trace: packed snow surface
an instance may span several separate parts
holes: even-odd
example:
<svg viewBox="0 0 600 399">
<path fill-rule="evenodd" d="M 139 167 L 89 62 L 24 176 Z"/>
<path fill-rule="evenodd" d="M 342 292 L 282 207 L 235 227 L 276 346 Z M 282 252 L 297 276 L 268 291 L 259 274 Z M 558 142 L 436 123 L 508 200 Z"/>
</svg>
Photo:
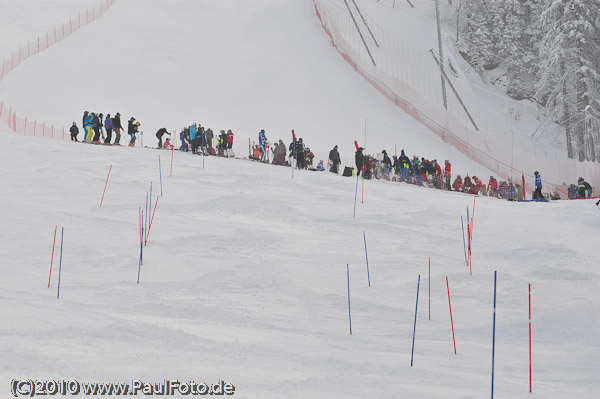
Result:
<svg viewBox="0 0 600 399">
<path fill-rule="evenodd" d="M 590 201 L 515 203 L 484 197 L 476 198 L 472 252 L 472 276 L 465 264 L 461 218 L 473 204 L 473 196 L 378 181 L 365 181 L 362 202 L 362 182 L 325 172 L 295 171 L 253 162 L 139 148 L 97 146 L 18 136 L 1 125 L 0 168 L 3 186 L 0 192 L 0 320 L 0 390 L 7 398 L 12 378 L 161 382 L 164 378 L 212 382 L 222 379 L 236 386 L 235 397 L 410 398 L 470 398 L 490 395 L 494 272 L 498 271 L 496 320 L 495 395 L 500 398 L 595 398 L 600 387 L 598 256 L 594 241 L 600 230 L 600 210 Z M 397 145 L 421 156 L 452 159 L 456 171 L 480 171 L 377 93 L 340 58 L 321 29 L 310 1 L 160 1 L 119 0 L 103 17 L 71 37 L 19 66 L 0 83 L 1 97 L 22 113 L 67 126 L 87 109 L 135 116 L 151 134 L 161 126 L 178 129 L 192 122 L 235 131 L 242 142 L 263 127 L 271 140 L 288 137 L 292 128 L 319 152 L 325 153 L 336 143 L 349 165 L 355 139 L 364 141 L 365 117 L 380 124 L 368 123 L 367 146 L 374 152 Z M 10 3 L 10 14 L 2 13 L 2 52 L 35 37 L 38 17 L 42 32 L 95 2 L 56 1 L 58 8 L 50 13 L 40 0 Z M 139 209 L 144 209 L 152 182 L 152 209 L 159 197 L 137 285 L 140 250 Z M 532 286 L 533 394 L 529 394 L 528 283 Z M 413 368 L 410 364 L 418 276 L 420 285 Z M 452 344 L 446 276 L 449 282 L 457 349 Z M 349 336 L 347 263 L 349 267 L 353 336 Z M 55 226 L 57 230 L 51 285 L 47 289 Z M 371 288 L 368 284 L 364 236 L 367 242 Z M 100 202 L 110 166 L 111 172 L 102 208 Z M 3 25 L 9 14 L 25 20 Z M 61 272 L 60 300 L 56 298 L 59 268 Z M 61 228 L 65 227 L 61 259 Z"/>
<path fill-rule="evenodd" d="M 549 203 L 514 203 L 483 197 L 476 199 L 473 239 L 472 276 L 465 264 L 460 218 L 473 203 L 473 196 L 378 181 L 365 181 L 363 204 L 360 184 L 355 219 L 352 214 L 357 180 L 324 172 L 296 171 L 292 180 L 291 169 L 242 160 L 208 157 L 202 168 L 202 157 L 174 151 L 173 174 L 170 178 L 170 151 L 61 142 L 12 135 L 2 127 L 5 143 L 0 151 L 4 188 L 0 197 L 1 294 L 0 381 L 6 391 L 12 378 L 78 379 L 82 381 L 160 381 L 171 378 L 213 381 L 221 378 L 235 385 L 237 397 L 358 397 L 467 398 L 490 394 L 494 270 L 498 271 L 495 389 L 497 397 L 528 398 L 528 284 L 532 284 L 534 396 L 542 398 L 593 398 L 598 388 L 598 260 L 592 237 L 600 230 L 600 210 L 590 201 L 561 201 Z M 156 212 L 143 257 L 140 284 L 136 284 L 139 258 L 139 207 L 144 208 L 151 181 Z M 418 274 L 421 278 L 413 368 L 410 362 Z M 449 279 L 458 355 L 454 355 L 445 276 Z M 349 267 L 353 335 L 349 336 L 346 263 Z M 47 286 L 55 225 L 58 231 L 51 286 Z M 64 230 L 60 299 L 56 299 L 62 226 Z M 371 287 L 368 287 L 363 231 L 368 245 Z M 431 261 L 431 321 L 429 317 L 428 257 Z M 110 164 L 112 169 L 103 205 L 99 206 Z M 162 167 L 162 197 L 160 193 L 159 155 Z"/>
</svg>

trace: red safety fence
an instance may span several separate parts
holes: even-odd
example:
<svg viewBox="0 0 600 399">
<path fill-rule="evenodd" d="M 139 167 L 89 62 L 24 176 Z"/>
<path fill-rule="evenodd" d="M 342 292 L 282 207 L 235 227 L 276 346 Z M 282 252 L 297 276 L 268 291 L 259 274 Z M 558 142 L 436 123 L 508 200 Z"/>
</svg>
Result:
<svg viewBox="0 0 600 399">
<path fill-rule="evenodd" d="M 100 17 L 114 4 L 116 0 L 104 0 L 100 5 L 81 13 L 65 22 L 42 35 L 38 36 L 36 40 L 28 41 L 26 45 L 22 46 L 3 61 L 0 71 L 0 81 L 9 73 L 27 59 L 45 50 L 68 37 L 85 25 L 92 23 Z M 70 135 L 66 132 L 64 127 L 57 127 L 35 119 L 17 115 L 17 111 L 8 105 L 4 100 L 0 100 L 0 120 L 8 125 L 10 129 L 19 134 L 27 136 L 37 136 L 62 139 L 69 139 Z"/>
</svg>

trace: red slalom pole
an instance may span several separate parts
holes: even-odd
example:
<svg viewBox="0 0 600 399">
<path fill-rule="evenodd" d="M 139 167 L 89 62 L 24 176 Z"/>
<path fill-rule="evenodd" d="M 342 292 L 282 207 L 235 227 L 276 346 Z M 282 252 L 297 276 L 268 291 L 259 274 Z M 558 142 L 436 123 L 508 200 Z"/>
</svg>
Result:
<svg viewBox="0 0 600 399">
<path fill-rule="evenodd" d="M 172 177 L 173 161 L 174 145 L 172 145 L 172 156 L 171 161 L 170 176 Z"/>
<path fill-rule="evenodd" d="M 148 233 L 146 235 L 146 240 L 144 243 L 145 246 L 147 244 L 147 240 L 149 235 L 152 224 L 153 219 L 156 209 L 159 197 L 158 195 L 156 200 L 155 205 L 150 222 L 148 229 Z"/>
<path fill-rule="evenodd" d="M 55 230 L 53 243 L 53 247 L 52 252 L 50 269 L 49 276 L 48 284 L 48 288 L 50 287 L 51 275 L 53 262 L 53 258 L 55 247 L 56 236 L 57 230 L 57 226 L 55 226 Z"/>
<path fill-rule="evenodd" d="M 101 208 L 103 201 L 103 200 L 107 186 L 110 175 L 112 169 L 112 165 L 111 163 L 109 170 L 105 186 L 102 197 L 100 205 Z"/>
<path fill-rule="evenodd" d="M 430 299 L 431 277 L 431 267 L 430 256 L 429 258 L 429 266 L 428 271 L 429 269 L 428 276 L 428 295 L 429 309 L 428 314 L 429 312 L 429 320 L 431 320 L 431 304 Z"/>
<path fill-rule="evenodd" d="M 471 224 L 467 223 L 467 227 L 468 245 L 468 263 L 470 270 L 470 275 L 472 275 L 471 258 L 471 234 L 470 225 Z"/>
<path fill-rule="evenodd" d="M 529 284 L 529 365 L 530 387 L 530 394 L 532 391 L 532 330 L 531 309 L 531 284 Z"/>
<path fill-rule="evenodd" d="M 453 319 L 452 315 L 451 304 L 449 288 L 448 278 L 446 275 L 447 289 L 448 294 L 449 306 L 450 314 L 452 331 L 453 339 L 455 354 L 457 354 L 455 339 L 455 335 L 453 325 Z"/>
</svg>

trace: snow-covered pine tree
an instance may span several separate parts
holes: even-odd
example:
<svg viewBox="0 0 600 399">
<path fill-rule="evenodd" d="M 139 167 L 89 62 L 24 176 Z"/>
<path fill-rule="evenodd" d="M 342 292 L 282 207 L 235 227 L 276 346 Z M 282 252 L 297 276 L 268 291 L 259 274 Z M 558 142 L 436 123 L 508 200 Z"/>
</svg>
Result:
<svg viewBox="0 0 600 399">
<path fill-rule="evenodd" d="M 599 158 L 594 152 L 598 145 L 593 143 L 594 135 L 588 132 L 585 115 L 587 105 L 600 111 L 600 97 L 598 91 L 600 87 L 600 76 L 598 72 L 600 51 L 599 31 L 600 23 L 600 0 L 544 0 L 544 10 L 540 15 L 538 27 L 544 34 L 539 48 L 540 66 L 536 97 L 565 129 L 568 156 L 582 161 Z"/>
</svg>

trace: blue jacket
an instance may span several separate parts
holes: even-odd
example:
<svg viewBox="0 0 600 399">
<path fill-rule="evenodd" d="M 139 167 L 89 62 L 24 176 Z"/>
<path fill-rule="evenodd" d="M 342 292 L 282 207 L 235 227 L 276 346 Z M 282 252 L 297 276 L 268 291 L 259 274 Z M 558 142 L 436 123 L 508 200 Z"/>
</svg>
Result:
<svg viewBox="0 0 600 399">
<path fill-rule="evenodd" d="M 110 130 L 108 129 L 113 129 L 113 123 L 111 118 L 107 116 L 104 123 L 105 127 L 105 129 Z"/>
<path fill-rule="evenodd" d="M 535 180 L 535 182 L 536 188 L 540 188 L 541 189 L 542 187 L 542 183 L 540 174 L 537 174 Z"/>
<path fill-rule="evenodd" d="M 195 127 L 192 124 L 190 127 L 190 140 L 195 140 L 197 135 L 197 131 Z"/>
<path fill-rule="evenodd" d="M 263 147 L 266 145 L 267 139 L 264 133 L 262 131 L 258 133 L 259 139 L 259 145 Z"/>
<path fill-rule="evenodd" d="M 92 114 L 88 114 L 88 115 L 84 120 L 85 126 L 92 126 L 93 119 L 93 115 Z"/>
</svg>

